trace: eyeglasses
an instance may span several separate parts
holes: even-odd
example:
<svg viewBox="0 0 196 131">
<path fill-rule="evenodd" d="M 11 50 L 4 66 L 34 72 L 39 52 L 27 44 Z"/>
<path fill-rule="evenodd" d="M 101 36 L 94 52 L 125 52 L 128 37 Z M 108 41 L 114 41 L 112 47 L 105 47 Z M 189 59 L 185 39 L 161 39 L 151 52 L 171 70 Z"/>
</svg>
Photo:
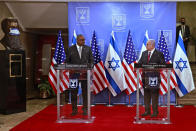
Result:
<svg viewBox="0 0 196 131">
<path fill-rule="evenodd" d="M 78 39 L 78 41 L 85 41 L 85 39 Z"/>
</svg>

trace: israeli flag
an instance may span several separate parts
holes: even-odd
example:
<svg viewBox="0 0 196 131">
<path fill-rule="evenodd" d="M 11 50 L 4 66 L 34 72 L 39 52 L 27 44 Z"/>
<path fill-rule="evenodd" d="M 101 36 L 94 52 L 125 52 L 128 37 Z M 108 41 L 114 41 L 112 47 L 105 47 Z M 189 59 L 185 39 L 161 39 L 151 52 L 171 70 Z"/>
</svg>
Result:
<svg viewBox="0 0 196 131">
<path fill-rule="evenodd" d="M 113 95 L 114 96 L 115 96 L 120 93 L 127 88 L 125 85 L 125 81 L 123 69 L 121 62 L 121 60 L 119 56 L 119 52 L 117 48 L 117 46 L 115 42 L 114 32 L 112 31 L 110 40 L 110 44 L 109 44 L 107 53 L 105 62 L 106 72 L 106 76 L 110 84 L 108 88 L 110 88 L 109 89 Z"/>
<path fill-rule="evenodd" d="M 142 51 L 143 53 L 146 49 L 146 46 L 149 39 L 148 32 L 148 30 L 146 30 L 144 37 L 143 43 L 141 49 L 137 62 L 138 62 L 142 55 Z M 144 95 L 144 91 L 143 87 L 139 86 L 140 88 L 140 92 L 141 90 L 142 95 Z M 142 75 L 141 77 L 142 73 L 143 72 L 140 72 L 139 79 L 142 80 Z"/>
<path fill-rule="evenodd" d="M 74 33 L 72 39 L 72 45 L 76 44 L 77 42 L 77 35 L 75 30 L 74 28 Z"/>
<path fill-rule="evenodd" d="M 193 81 L 192 72 L 189 63 L 184 46 L 184 45 L 181 32 L 180 31 L 178 41 L 174 58 L 173 67 L 175 71 L 176 75 L 177 82 L 178 84 L 178 88 L 177 86 L 176 90 L 181 98 L 183 96 L 195 89 L 194 83 Z"/>
<path fill-rule="evenodd" d="M 138 56 L 138 61 L 141 57 L 142 55 L 142 51 L 143 53 L 146 49 L 146 45 L 149 39 L 148 32 L 148 30 L 146 30 L 143 43 L 142 46 L 139 57 Z"/>
<path fill-rule="evenodd" d="M 82 93 L 81 82 L 79 82 L 78 89 L 77 97 L 78 95 L 79 97 Z"/>
</svg>

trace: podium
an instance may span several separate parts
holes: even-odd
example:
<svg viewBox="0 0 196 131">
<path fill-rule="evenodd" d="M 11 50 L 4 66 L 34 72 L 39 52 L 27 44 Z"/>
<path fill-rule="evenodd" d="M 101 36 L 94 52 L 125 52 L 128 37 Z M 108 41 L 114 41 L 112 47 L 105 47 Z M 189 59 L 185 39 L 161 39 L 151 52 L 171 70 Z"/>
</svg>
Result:
<svg viewBox="0 0 196 131">
<path fill-rule="evenodd" d="M 171 64 L 160 65 L 154 64 L 139 64 L 137 63 L 133 65 L 136 70 L 137 76 L 137 84 L 136 103 L 137 103 L 136 108 L 136 114 L 134 122 L 136 124 L 150 123 L 161 124 L 170 124 L 170 79 L 171 69 L 172 71 L 173 65 Z M 141 115 L 145 112 L 144 95 L 144 88 L 152 88 L 149 90 L 157 90 L 151 84 L 149 87 L 150 82 L 148 81 L 153 81 L 153 78 L 156 78 L 154 77 L 158 78 L 157 84 L 157 88 L 160 93 L 161 87 L 159 86 L 163 86 L 164 83 L 165 88 L 167 91 L 165 95 L 164 96 L 158 95 L 158 114 L 156 117 L 150 116 L 152 115 L 143 116 Z M 152 102 L 150 99 L 150 107 L 151 113 L 153 113 L 153 109 Z M 165 98 L 162 101 L 161 97 Z M 165 78 L 161 76 L 164 74 Z M 153 75 L 155 76 L 151 77 L 149 77 Z M 155 83 L 154 81 L 153 85 Z"/>
<path fill-rule="evenodd" d="M 57 64 L 59 65 L 54 65 L 54 67 L 57 71 L 57 121 L 55 122 L 60 123 L 91 123 L 93 122 L 95 117 L 91 116 L 90 94 L 91 76 L 91 71 L 93 67 L 93 65 L 89 64 L 80 65 L 68 64 Z M 80 80 L 87 81 L 87 89 L 86 93 L 87 101 L 87 114 L 83 115 L 81 110 L 84 110 L 82 106 L 77 105 L 78 111 L 79 112 L 75 115 L 72 115 L 72 102 L 71 104 L 66 102 L 63 103 L 63 101 L 61 104 L 62 94 L 60 91 L 60 73 L 61 75 L 63 71 L 67 71 L 67 72 L 69 75 L 69 87 L 67 90 L 71 92 L 72 94 L 71 90 L 74 90 L 73 84 L 77 85 L 76 88 L 78 88 L 79 84 L 78 84 Z M 83 88 L 82 86 L 81 88 Z M 77 81 L 74 81 L 75 80 Z"/>
<path fill-rule="evenodd" d="M 25 51 L 21 50 L 4 50 L 0 51 L 0 58 L 1 62 L 0 67 L 0 92 L 0 113 L 7 114 L 22 112 L 26 111 L 26 69 L 25 64 L 26 66 L 25 55 Z"/>
</svg>

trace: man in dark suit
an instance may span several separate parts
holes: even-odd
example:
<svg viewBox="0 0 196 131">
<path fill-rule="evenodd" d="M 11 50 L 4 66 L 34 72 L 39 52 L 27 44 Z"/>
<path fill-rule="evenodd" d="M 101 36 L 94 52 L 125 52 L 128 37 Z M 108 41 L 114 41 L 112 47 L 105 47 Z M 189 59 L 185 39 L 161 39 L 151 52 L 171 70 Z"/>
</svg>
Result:
<svg viewBox="0 0 196 131">
<path fill-rule="evenodd" d="M 152 115 L 150 116 L 152 117 L 156 117 L 158 114 L 158 99 L 159 93 L 160 77 L 160 73 L 155 71 L 149 72 L 145 71 L 147 72 L 143 72 L 142 76 L 142 80 L 144 88 L 144 95 L 145 113 L 141 115 L 143 116 Z M 165 64 L 165 61 L 163 53 L 155 49 L 155 40 L 149 39 L 146 46 L 147 50 L 143 52 L 141 57 L 138 63 L 143 64 Z M 157 84 L 152 85 L 148 84 L 151 82 L 148 82 L 153 80 L 157 80 L 156 81 Z M 151 100 L 152 98 L 152 104 L 153 114 L 151 115 Z"/>
<path fill-rule="evenodd" d="M 190 30 L 188 25 L 185 25 L 185 18 L 181 18 L 181 25 L 177 26 L 176 31 L 176 43 L 177 43 L 179 35 L 180 30 L 182 34 L 182 35 L 185 48 L 185 49 L 187 53 L 187 49 L 190 38 Z"/>
<path fill-rule="evenodd" d="M 77 44 L 71 46 L 68 50 L 68 51 L 66 59 L 66 63 L 71 64 L 78 64 L 76 65 L 85 64 L 93 64 L 93 58 L 91 48 L 89 46 L 85 45 L 85 39 L 83 35 L 78 35 L 77 38 Z M 81 80 L 82 95 L 83 99 L 83 115 L 87 115 L 87 81 L 85 80 Z M 78 113 L 77 104 L 77 98 L 78 88 L 74 89 L 71 89 L 71 93 L 72 111 L 72 115 L 76 115 Z M 85 73 L 79 74 L 82 75 L 86 75 L 86 71 Z"/>
</svg>

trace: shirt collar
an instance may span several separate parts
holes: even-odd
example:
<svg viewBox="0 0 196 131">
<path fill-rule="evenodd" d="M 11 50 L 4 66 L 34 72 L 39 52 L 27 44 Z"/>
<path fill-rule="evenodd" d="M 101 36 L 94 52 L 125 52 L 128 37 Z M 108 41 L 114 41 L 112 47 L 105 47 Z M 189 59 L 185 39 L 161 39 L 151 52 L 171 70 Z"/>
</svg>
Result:
<svg viewBox="0 0 196 131">
<path fill-rule="evenodd" d="M 152 50 L 147 52 L 151 52 L 151 56 L 155 50 L 155 48 Z"/>
<path fill-rule="evenodd" d="M 77 44 L 76 45 L 76 46 L 78 50 L 80 46 Z M 81 48 L 83 47 L 82 45 Z"/>
</svg>

